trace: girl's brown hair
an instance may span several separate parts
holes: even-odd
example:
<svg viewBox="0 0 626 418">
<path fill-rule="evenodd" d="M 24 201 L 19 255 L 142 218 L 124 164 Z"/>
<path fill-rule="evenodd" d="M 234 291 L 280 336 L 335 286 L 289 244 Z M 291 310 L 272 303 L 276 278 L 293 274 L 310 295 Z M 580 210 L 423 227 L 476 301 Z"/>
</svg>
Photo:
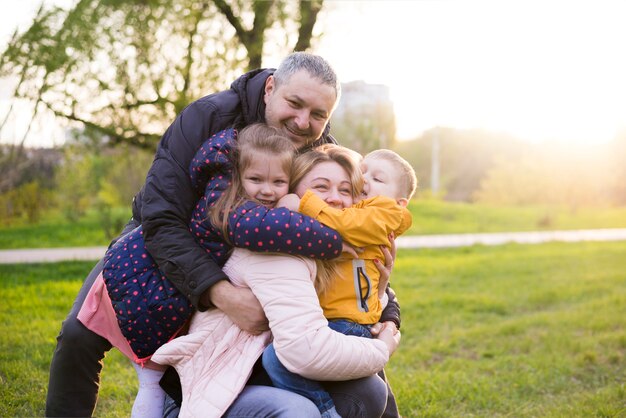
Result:
<svg viewBox="0 0 626 418">
<path fill-rule="evenodd" d="M 287 175 L 291 178 L 292 165 L 296 149 L 292 141 L 279 130 L 262 123 L 250 125 L 239 132 L 236 143 L 231 152 L 230 157 L 233 168 L 230 188 L 226 189 L 215 203 L 207 209 L 210 222 L 221 231 L 223 237 L 228 243 L 232 244 L 229 238 L 228 223 L 229 213 L 249 199 L 243 187 L 240 176 L 260 154 L 268 155 L 279 160 L 279 164 Z"/>
<path fill-rule="evenodd" d="M 357 197 L 362 193 L 364 180 L 359 165 L 362 158 L 360 154 L 348 148 L 333 144 L 325 144 L 312 150 L 298 155 L 293 162 L 292 169 L 292 174 L 290 178 L 290 189 L 293 193 L 303 178 L 317 165 L 324 162 L 334 162 L 338 164 L 345 170 L 349 177 L 351 182 L 353 199 Z M 315 283 L 315 287 L 318 294 L 322 294 L 331 284 L 333 279 L 339 277 L 338 266 L 336 261 L 322 261 L 316 259 L 317 269 L 317 273 Z"/>
</svg>

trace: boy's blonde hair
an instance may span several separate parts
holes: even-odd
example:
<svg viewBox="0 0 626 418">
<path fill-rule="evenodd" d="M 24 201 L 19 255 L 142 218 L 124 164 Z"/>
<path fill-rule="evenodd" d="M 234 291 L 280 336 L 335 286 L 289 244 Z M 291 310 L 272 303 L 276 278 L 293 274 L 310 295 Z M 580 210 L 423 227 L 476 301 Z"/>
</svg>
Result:
<svg viewBox="0 0 626 418">
<path fill-rule="evenodd" d="M 296 189 L 303 177 L 307 175 L 316 165 L 326 162 L 336 162 L 347 172 L 351 182 L 353 198 L 357 198 L 362 193 L 364 181 L 359 165 L 362 158 L 360 154 L 348 148 L 333 144 L 326 144 L 298 155 L 293 162 L 292 171 L 292 175 L 290 181 L 290 192 Z M 315 287 L 318 294 L 322 294 L 330 285 L 333 279 L 340 277 L 339 271 L 339 267 L 336 261 L 332 260 L 321 261 L 316 259 L 317 271 L 315 282 Z"/>
<path fill-rule="evenodd" d="M 294 157 L 297 149 L 291 140 L 279 130 L 262 123 L 255 123 L 241 130 L 238 134 L 236 144 L 231 151 L 229 156 L 233 168 L 231 180 L 231 186 L 227 188 L 213 205 L 207 208 L 210 221 L 221 233 L 223 237 L 227 242 L 232 244 L 229 238 L 228 223 L 229 213 L 249 199 L 243 187 L 240 176 L 261 153 L 277 158 L 282 169 L 290 178 Z"/>
<path fill-rule="evenodd" d="M 402 194 L 401 198 L 405 198 L 409 200 L 413 197 L 417 189 L 418 181 L 413 167 L 403 158 L 395 152 L 387 149 L 378 149 L 367 154 L 364 158 L 364 160 L 371 159 L 376 159 L 388 161 L 394 165 L 398 171 L 399 176 L 398 180 L 399 184 L 399 190 Z"/>
</svg>

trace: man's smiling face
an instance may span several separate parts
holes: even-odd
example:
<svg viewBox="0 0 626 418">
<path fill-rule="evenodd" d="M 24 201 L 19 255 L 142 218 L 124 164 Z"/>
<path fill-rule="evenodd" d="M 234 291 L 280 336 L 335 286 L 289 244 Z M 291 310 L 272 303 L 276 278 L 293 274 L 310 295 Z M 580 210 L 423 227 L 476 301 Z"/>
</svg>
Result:
<svg viewBox="0 0 626 418">
<path fill-rule="evenodd" d="M 266 82 L 264 100 L 266 104 L 266 111 L 265 116 L 267 124 L 283 131 L 294 143 L 298 148 L 302 148 L 320 138 L 334 110 L 337 99 L 336 93 L 334 88 L 309 75 L 305 70 L 300 70 L 292 75 L 287 81 L 277 86 L 274 77 L 270 76 Z"/>
</svg>

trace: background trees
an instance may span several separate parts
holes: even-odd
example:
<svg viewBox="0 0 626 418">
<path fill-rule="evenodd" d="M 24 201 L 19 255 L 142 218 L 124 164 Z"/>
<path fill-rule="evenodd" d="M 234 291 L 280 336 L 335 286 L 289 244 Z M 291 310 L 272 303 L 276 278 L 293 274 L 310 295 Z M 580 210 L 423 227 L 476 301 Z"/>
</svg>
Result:
<svg viewBox="0 0 626 418">
<path fill-rule="evenodd" d="M 55 187 L 56 204 L 70 218 L 79 216 L 94 205 L 102 211 L 114 204 L 127 204 L 141 184 L 150 161 L 141 150 L 151 155 L 161 135 L 179 112 L 190 102 L 204 95 L 227 88 L 229 83 L 243 72 L 262 66 L 263 58 L 273 54 L 283 56 L 292 51 L 308 49 L 314 36 L 313 29 L 324 0 L 301 1 L 275 0 L 250 1 L 198 0 L 78 0 L 71 10 L 41 7 L 29 28 L 22 33 L 15 33 L 0 59 L 0 79 L 13 89 L 13 104 L 0 118 L 0 139 L 6 134 L 7 122 L 18 113 L 31 112 L 30 124 L 23 136 L 0 149 L 0 215 L 24 213 L 21 202 L 38 201 L 29 214 L 47 207 L 33 195 L 43 196 L 45 191 Z M 41 165 L 41 160 L 28 155 L 23 145 L 34 122 L 44 114 L 54 114 L 79 140 L 70 140 L 62 153 L 58 151 L 52 169 L 56 174 L 27 169 L 29 164 Z M 134 163 L 126 167 L 119 167 L 129 154 Z M 125 173 L 115 185 L 114 174 L 119 168 Z"/>
<path fill-rule="evenodd" d="M 19 113 L 32 112 L 31 122 L 46 113 L 65 121 L 68 134 L 75 137 L 58 150 L 34 150 L 23 147 L 24 140 L 35 131 L 29 129 L 9 145 L 0 145 L 0 216 L 5 223 L 18 216 L 35 222 L 40 211 L 54 206 L 73 219 L 92 207 L 99 209 L 109 225 L 116 224 L 110 208 L 116 205 L 127 206 L 144 177 L 159 137 L 175 117 L 188 103 L 204 95 L 227 88 L 229 83 L 244 71 L 266 65 L 262 60 L 309 48 L 318 34 L 314 29 L 324 1 L 164 0 L 78 0 L 73 9 L 40 8 L 30 29 L 15 34 L 0 58 L 0 81 L 13 90 L 14 104 L 0 116 L 0 140 L 6 139 L 8 122 Z M 343 85 L 344 95 L 332 121 L 333 133 L 341 143 L 363 153 L 381 147 L 395 149 L 415 166 L 420 182 L 420 195 L 427 195 L 431 185 L 432 145 L 436 137 L 439 144 L 440 189 L 436 196 L 455 201 L 477 201 L 495 204 L 566 204 L 573 208 L 583 205 L 626 204 L 626 135 L 622 134 L 613 143 L 577 154 L 568 144 L 558 148 L 530 144 L 502 133 L 436 127 L 411 141 L 395 141 L 395 118 L 388 87 L 357 82 Z"/>
<path fill-rule="evenodd" d="M 293 49 L 304 50 L 310 46 L 317 14 L 322 8 L 323 0 L 293 2 L 278 0 L 249 1 L 145 0 L 79 0 L 73 9 L 66 11 L 60 8 L 40 9 L 31 27 L 25 32 L 14 36 L 0 60 L 0 76 L 13 78 L 15 83 L 14 98 L 27 100 L 33 107 L 33 117 L 45 109 L 66 120 L 72 121 L 99 133 L 111 144 L 125 143 L 152 149 L 166 127 L 189 102 L 211 92 L 225 88 L 232 79 L 243 71 L 261 66 L 263 57 L 272 52 L 283 55 Z"/>
</svg>

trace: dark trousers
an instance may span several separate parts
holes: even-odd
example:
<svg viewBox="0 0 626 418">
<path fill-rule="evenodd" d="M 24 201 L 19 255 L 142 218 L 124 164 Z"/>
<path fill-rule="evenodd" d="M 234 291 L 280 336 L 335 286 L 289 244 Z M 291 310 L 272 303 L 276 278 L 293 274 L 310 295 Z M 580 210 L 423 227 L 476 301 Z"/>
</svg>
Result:
<svg viewBox="0 0 626 418">
<path fill-rule="evenodd" d="M 85 299 L 95 280 L 102 270 L 103 263 L 101 259 L 86 278 L 76 298 L 68 315 L 62 324 L 60 333 L 57 337 L 57 344 L 51 362 L 46 407 L 46 417 L 88 417 L 92 415 L 97 401 L 100 382 L 100 374 L 105 353 L 112 348 L 111 344 L 105 339 L 86 328 L 77 318 L 79 312 Z M 131 219 L 120 236 L 135 228 L 139 224 Z"/>
</svg>

